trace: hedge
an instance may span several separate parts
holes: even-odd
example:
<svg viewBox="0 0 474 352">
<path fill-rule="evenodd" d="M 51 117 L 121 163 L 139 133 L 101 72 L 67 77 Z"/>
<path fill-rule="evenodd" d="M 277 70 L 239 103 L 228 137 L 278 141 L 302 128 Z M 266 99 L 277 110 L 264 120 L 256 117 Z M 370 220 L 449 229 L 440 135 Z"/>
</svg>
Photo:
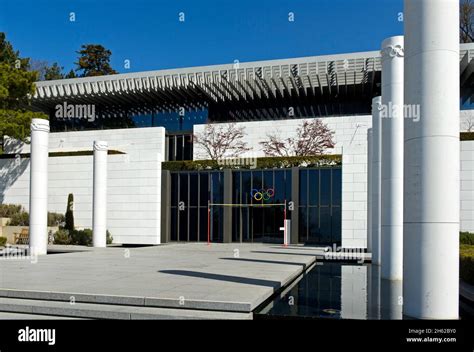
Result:
<svg viewBox="0 0 474 352">
<path fill-rule="evenodd" d="M 87 151 L 79 151 L 57 152 L 51 152 L 49 153 L 49 157 L 58 157 L 81 156 L 91 156 L 93 155 L 93 151 L 85 150 Z M 6 154 L 2 154 L 0 155 L 0 159 L 14 159 L 19 155 L 21 159 L 22 158 L 30 158 L 30 153 L 23 153 L 17 154 L 13 153 L 10 153 Z M 116 150 L 108 150 L 108 155 L 118 155 L 125 154 L 127 153 Z"/>
<path fill-rule="evenodd" d="M 9 204 L 0 204 L 0 217 L 3 218 L 10 218 L 15 214 L 19 213 L 22 211 L 22 207 L 21 205 Z"/>
<path fill-rule="evenodd" d="M 474 132 L 461 132 L 460 136 L 460 140 L 463 141 L 470 141 L 474 140 Z"/>
<path fill-rule="evenodd" d="M 0 237 L 0 247 L 4 247 L 6 245 L 7 239 L 6 237 Z"/>
<path fill-rule="evenodd" d="M 256 166 L 243 162 L 239 165 L 237 161 L 233 166 L 232 163 L 232 158 L 227 159 L 224 163 L 220 163 L 215 160 L 200 160 L 178 161 L 170 161 L 162 163 L 162 169 L 170 171 L 182 171 L 205 170 L 239 169 L 249 169 L 253 168 L 262 169 L 283 168 L 300 167 L 322 167 L 342 165 L 342 156 L 338 154 L 336 155 L 302 156 L 284 157 L 269 157 L 257 158 L 257 162 Z M 234 158 L 236 160 L 246 161 L 245 157 L 239 158 Z"/>
<path fill-rule="evenodd" d="M 29 226 L 29 214 L 24 209 L 21 205 L 11 204 L 0 204 L 0 217 L 10 218 L 10 221 L 6 224 L 9 226 Z M 64 224 L 64 215 L 59 213 L 48 212 L 47 225 L 52 227 L 61 226 Z"/>
<path fill-rule="evenodd" d="M 464 232 L 460 232 L 460 244 L 473 245 L 474 245 L 474 233 Z"/>
<path fill-rule="evenodd" d="M 460 276 L 462 280 L 472 285 L 474 285 L 474 245 L 468 245 L 462 244 L 460 247 Z"/>
<path fill-rule="evenodd" d="M 54 244 L 69 245 L 73 245 L 92 246 L 93 238 L 93 234 L 91 229 L 77 230 L 69 231 L 61 227 L 54 235 Z M 112 244 L 113 238 L 108 230 L 106 232 L 106 244 Z"/>
</svg>

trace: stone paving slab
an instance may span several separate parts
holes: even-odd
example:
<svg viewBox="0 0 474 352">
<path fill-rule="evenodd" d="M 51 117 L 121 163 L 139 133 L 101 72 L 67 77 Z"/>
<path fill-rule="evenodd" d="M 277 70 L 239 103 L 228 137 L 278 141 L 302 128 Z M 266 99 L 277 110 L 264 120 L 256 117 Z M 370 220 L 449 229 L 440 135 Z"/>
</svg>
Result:
<svg viewBox="0 0 474 352">
<path fill-rule="evenodd" d="M 322 249 L 305 247 L 284 247 L 276 245 L 250 244 L 191 244 L 172 244 L 153 247 L 131 248 L 116 247 L 42 256 L 36 263 L 25 259 L 0 259 L 0 297 L 68 301 L 73 297 L 76 302 L 187 309 L 196 309 L 235 312 L 250 312 L 281 288 L 298 276 L 316 260 L 316 256 L 322 253 Z"/>
</svg>

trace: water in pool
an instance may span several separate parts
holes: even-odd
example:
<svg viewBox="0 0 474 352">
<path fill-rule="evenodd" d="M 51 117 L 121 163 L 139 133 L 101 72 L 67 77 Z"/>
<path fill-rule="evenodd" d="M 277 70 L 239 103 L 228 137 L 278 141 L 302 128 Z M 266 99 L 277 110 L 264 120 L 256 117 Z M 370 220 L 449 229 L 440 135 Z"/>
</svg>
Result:
<svg viewBox="0 0 474 352">
<path fill-rule="evenodd" d="M 363 264 L 332 262 L 318 262 L 304 274 L 283 291 L 275 298 L 258 309 L 255 315 L 256 319 L 308 318 L 351 319 L 402 319 L 402 282 L 392 282 L 380 279 L 380 267 L 369 264 Z"/>
</svg>

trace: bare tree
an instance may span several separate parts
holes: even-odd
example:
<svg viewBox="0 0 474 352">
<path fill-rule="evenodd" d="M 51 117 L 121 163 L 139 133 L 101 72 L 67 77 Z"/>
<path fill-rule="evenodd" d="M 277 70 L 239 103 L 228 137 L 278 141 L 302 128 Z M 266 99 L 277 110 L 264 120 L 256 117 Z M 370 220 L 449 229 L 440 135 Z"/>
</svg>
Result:
<svg viewBox="0 0 474 352">
<path fill-rule="evenodd" d="M 297 130 L 295 138 L 288 138 L 283 140 L 276 134 L 267 134 L 267 140 L 259 143 L 263 146 L 264 155 L 271 156 L 277 156 L 281 157 L 288 156 L 308 156 L 321 155 L 329 148 L 334 148 L 334 143 L 333 138 L 334 132 L 329 129 L 321 120 L 317 119 L 310 120 L 312 121 L 305 120 Z"/>
<path fill-rule="evenodd" d="M 239 127 L 234 123 L 227 124 L 207 124 L 203 131 L 194 135 L 194 143 L 201 146 L 204 150 L 207 156 L 212 160 L 221 160 L 226 157 L 229 158 L 234 158 L 239 156 L 250 149 L 243 140 L 245 128 L 243 126 Z"/>
<path fill-rule="evenodd" d="M 466 132 L 474 132 L 474 118 L 472 116 L 468 116 L 470 117 L 467 117 L 464 124 L 466 129 Z"/>
<path fill-rule="evenodd" d="M 471 0 L 461 0 L 460 7 L 460 39 L 461 43 L 469 43 L 474 42 L 474 25 L 473 27 L 474 19 L 474 2 Z"/>
</svg>

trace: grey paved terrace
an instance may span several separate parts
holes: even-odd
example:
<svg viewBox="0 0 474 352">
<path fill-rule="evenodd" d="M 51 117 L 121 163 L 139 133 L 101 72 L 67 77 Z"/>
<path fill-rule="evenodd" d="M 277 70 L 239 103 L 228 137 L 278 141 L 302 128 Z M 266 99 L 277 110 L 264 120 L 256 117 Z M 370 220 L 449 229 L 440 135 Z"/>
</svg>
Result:
<svg viewBox="0 0 474 352">
<path fill-rule="evenodd" d="M 0 297 L 8 298 L 56 301 L 70 301 L 72 296 L 75 302 L 98 304 L 112 304 L 132 306 L 157 307 L 250 313 L 277 290 L 295 278 L 315 262 L 317 256 L 323 254 L 322 249 L 310 247 L 284 247 L 277 245 L 248 244 L 170 244 L 161 246 L 134 248 L 114 247 L 69 253 L 58 253 L 40 257 L 36 263 L 26 258 L 18 259 L 0 257 Z"/>
</svg>

